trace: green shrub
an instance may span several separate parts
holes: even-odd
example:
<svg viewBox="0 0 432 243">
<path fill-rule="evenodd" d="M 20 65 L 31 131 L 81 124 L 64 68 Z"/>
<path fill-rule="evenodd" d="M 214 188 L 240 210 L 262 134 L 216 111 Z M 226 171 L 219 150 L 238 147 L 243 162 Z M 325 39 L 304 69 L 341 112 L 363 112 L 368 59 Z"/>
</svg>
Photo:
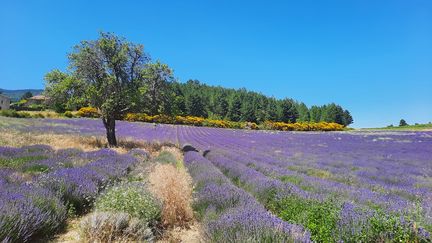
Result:
<svg viewBox="0 0 432 243">
<path fill-rule="evenodd" d="M 268 204 L 268 208 L 282 219 L 291 223 L 302 225 L 311 232 L 311 239 L 315 242 L 428 242 L 429 239 L 419 233 L 423 230 L 415 227 L 408 218 L 403 219 L 402 215 L 386 212 L 379 208 L 369 209 L 357 207 L 351 208 L 344 212 L 343 207 L 340 203 L 334 200 L 330 199 L 322 201 L 291 196 L 280 200 L 274 200 Z"/>
<path fill-rule="evenodd" d="M 333 233 L 336 227 L 338 221 L 338 217 L 340 209 L 336 204 L 331 201 L 322 202 L 315 200 L 309 200 L 293 196 L 269 203 L 269 208 L 282 219 L 291 223 L 300 224 L 307 228 L 311 233 L 311 239 L 316 242 L 334 242 Z"/>
<path fill-rule="evenodd" d="M 25 112 L 18 112 L 15 110 L 1 110 L 0 113 L 1 116 L 9 117 L 20 118 L 29 118 L 32 116 L 29 113 Z"/>
<path fill-rule="evenodd" d="M 135 182 L 131 182 L 110 188 L 97 199 L 95 205 L 97 210 L 102 211 L 123 212 L 141 220 L 146 223 L 153 225 L 159 220 L 161 212 L 161 204 L 154 198 L 152 194 L 145 189 L 145 185 L 143 183 Z"/>
<path fill-rule="evenodd" d="M 162 163 L 171 164 L 175 165 L 177 162 L 177 160 L 175 156 L 171 153 L 167 151 L 162 151 L 155 159 L 156 162 Z"/>
<path fill-rule="evenodd" d="M 26 107 L 23 107 L 24 110 L 33 111 L 42 111 L 46 109 L 46 106 L 42 104 L 32 104 Z"/>
<path fill-rule="evenodd" d="M 66 111 L 65 113 L 64 111 L 64 116 L 69 118 L 73 118 L 73 115 L 71 111 Z"/>
</svg>

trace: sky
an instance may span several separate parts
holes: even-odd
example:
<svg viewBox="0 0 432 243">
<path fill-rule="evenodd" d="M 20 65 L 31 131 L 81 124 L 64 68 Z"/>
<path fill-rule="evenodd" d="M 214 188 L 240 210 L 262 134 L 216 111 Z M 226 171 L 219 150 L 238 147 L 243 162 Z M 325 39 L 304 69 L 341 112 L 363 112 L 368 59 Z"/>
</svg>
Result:
<svg viewBox="0 0 432 243">
<path fill-rule="evenodd" d="M 397 124 L 402 117 L 409 123 L 425 123 L 432 120 L 432 0 L 397 0 L 259 1 L 235 1 L 229 0 L 207 1 L 48 1 L 0 1 L 0 89 L 44 88 L 43 75 L 55 68 L 66 70 L 68 64 L 67 55 L 79 41 L 96 39 L 100 31 L 112 32 L 136 43 L 141 43 L 153 59 L 162 61 L 174 69 L 175 75 L 181 83 L 194 78 L 208 84 L 234 88 L 245 88 L 278 98 L 289 97 L 305 103 L 309 106 L 334 102 L 349 110 L 354 118 L 353 127 L 375 127 Z"/>
</svg>

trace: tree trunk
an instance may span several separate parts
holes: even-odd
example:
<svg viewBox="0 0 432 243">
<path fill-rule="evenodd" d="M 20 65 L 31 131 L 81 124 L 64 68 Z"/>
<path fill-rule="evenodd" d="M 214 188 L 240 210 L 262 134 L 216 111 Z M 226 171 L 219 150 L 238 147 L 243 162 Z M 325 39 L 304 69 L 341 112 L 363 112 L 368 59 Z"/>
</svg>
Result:
<svg viewBox="0 0 432 243">
<path fill-rule="evenodd" d="M 109 147 L 117 147 L 117 142 L 115 132 L 115 117 L 113 116 L 102 117 L 103 123 L 106 129 L 106 133 Z"/>
</svg>

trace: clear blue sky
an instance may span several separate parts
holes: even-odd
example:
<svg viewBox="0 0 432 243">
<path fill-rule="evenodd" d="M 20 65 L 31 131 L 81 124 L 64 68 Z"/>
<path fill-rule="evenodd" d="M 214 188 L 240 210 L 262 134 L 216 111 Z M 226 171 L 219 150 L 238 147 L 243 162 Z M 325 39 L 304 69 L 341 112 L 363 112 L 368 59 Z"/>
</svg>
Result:
<svg viewBox="0 0 432 243">
<path fill-rule="evenodd" d="M 0 87 L 8 89 L 44 88 L 43 75 L 54 68 L 66 69 L 67 63 L 66 55 L 73 45 L 84 39 L 96 39 L 100 30 L 116 33 L 134 42 L 142 43 L 154 59 L 159 59 L 172 67 L 179 80 L 197 79 L 208 84 L 237 88 L 243 87 L 279 98 L 290 97 L 304 102 L 308 105 L 335 102 L 350 110 L 355 120 L 354 127 L 372 127 L 398 123 L 400 118 L 405 118 L 409 123 L 432 121 L 432 1 L 402 0 L 296 1 L 99 1 L 11 1 L 1 0 L 0 5 Z"/>
</svg>

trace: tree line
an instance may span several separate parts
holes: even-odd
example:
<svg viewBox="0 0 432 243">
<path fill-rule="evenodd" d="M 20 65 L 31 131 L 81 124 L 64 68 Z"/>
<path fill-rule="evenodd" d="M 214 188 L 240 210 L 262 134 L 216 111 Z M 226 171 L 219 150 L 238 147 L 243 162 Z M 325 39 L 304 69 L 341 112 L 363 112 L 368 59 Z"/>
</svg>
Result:
<svg viewBox="0 0 432 243">
<path fill-rule="evenodd" d="M 197 80 L 190 80 L 185 83 L 178 82 L 174 77 L 173 71 L 169 66 L 158 61 L 152 61 L 142 45 L 129 42 L 125 39 L 110 33 L 100 33 L 98 40 L 84 41 L 74 47 L 72 52 L 68 55 L 69 63 L 68 71 L 64 72 L 56 69 L 46 74 L 45 78 L 46 82 L 45 94 L 49 99 L 49 105 L 57 111 L 76 110 L 82 107 L 91 106 L 100 110 L 103 122 L 107 131 L 109 145 L 116 146 L 115 129 L 115 120 L 119 118 L 126 113 L 134 112 L 152 115 L 161 114 L 172 116 L 178 115 L 187 116 L 195 116 L 216 119 L 224 119 L 232 121 L 243 121 L 260 123 L 266 121 L 278 121 L 290 123 L 299 122 L 334 122 L 346 126 L 352 123 L 353 119 L 349 111 L 334 103 L 328 105 L 307 107 L 304 103 L 287 98 L 283 99 L 278 99 L 244 89 L 230 89 L 217 86 L 211 86 L 201 83 Z"/>
</svg>

